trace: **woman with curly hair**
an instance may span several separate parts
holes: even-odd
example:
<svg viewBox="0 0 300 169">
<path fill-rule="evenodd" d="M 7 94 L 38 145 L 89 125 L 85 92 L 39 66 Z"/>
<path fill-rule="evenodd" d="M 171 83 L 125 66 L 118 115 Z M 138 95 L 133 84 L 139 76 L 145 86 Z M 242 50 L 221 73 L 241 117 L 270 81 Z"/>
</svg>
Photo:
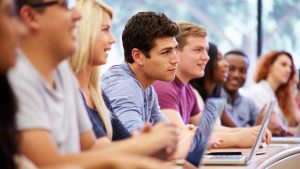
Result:
<svg viewBox="0 0 300 169">
<path fill-rule="evenodd" d="M 299 115 L 296 114 L 295 103 L 293 95 L 293 88 L 296 82 L 296 72 L 294 63 L 293 58 L 291 54 L 285 51 L 271 51 L 266 54 L 262 56 L 257 67 L 255 75 L 254 80 L 257 84 L 251 89 L 249 93 L 254 98 L 256 103 L 259 107 L 263 107 L 267 103 L 273 99 L 275 99 L 277 102 L 274 108 L 274 112 L 272 116 L 271 123 L 276 126 L 280 126 L 284 129 L 289 126 L 295 126 L 299 121 Z M 274 135 L 286 135 L 286 133 L 279 130 L 275 131 L 271 129 Z"/>
</svg>

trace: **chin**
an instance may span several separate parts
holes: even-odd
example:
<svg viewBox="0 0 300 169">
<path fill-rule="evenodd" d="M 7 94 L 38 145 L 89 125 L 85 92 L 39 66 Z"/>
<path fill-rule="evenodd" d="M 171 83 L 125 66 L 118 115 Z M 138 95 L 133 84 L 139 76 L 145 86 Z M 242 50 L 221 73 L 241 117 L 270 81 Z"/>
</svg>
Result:
<svg viewBox="0 0 300 169">
<path fill-rule="evenodd" d="M 170 82 L 174 80 L 175 78 L 175 76 L 171 76 L 173 77 L 167 77 L 161 80 L 163 81 Z"/>
</svg>

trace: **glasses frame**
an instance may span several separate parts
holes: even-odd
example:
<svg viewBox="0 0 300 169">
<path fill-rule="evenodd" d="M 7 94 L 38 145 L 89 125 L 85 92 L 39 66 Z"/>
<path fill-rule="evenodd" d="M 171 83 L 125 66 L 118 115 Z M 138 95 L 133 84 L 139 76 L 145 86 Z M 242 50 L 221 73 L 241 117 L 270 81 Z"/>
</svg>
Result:
<svg viewBox="0 0 300 169">
<path fill-rule="evenodd" d="M 66 9 L 70 10 L 76 6 L 76 0 L 54 0 L 56 1 L 42 2 L 43 3 L 28 4 L 32 7 L 37 8 L 44 8 L 48 6 L 51 6 L 57 4 L 63 4 Z"/>
</svg>

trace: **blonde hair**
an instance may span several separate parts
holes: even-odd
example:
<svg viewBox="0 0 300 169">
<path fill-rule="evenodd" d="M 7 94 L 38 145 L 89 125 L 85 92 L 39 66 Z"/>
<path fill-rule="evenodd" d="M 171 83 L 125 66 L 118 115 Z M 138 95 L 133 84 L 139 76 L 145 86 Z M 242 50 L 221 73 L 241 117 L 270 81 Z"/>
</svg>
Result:
<svg viewBox="0 0 300 169">
<path fill-rule="evenodd" d="M 199 37 L 204 38 L 208 36 L 208 34 L 205 28 L 201 26 L 199 26 L 193 23 L 185 22 L 177 22 L 178 27 L 179 25 L 180 31 L 181 33 L 176 36 L 176 39 L 178 43 L 179 49 L 183 49 L 183 48 L 187 43 L 187 38 L 191 36 L 195 37 Z"/>
<path fill-rule="evenodd" d="M 77 0 L 77 7 L 82 14 L 82 18 L 79 22 L 78 35 L 79 33 L 79 48 L 74 55 L 70 60 L 70 64 L 73 70 L 76 74 L 84 68 L 92 58 L 94 55 L 93 50 L 95 47 L 95 40 L 100 26 L 102 22 L 103 12 L 107 12 L 112 20 L 113 15 L 112 10 L 105 4 L 99 0 Z M 91 73 L 88 84 L 89 92 L 90 92 L 92 101 L 96 108 L 99 114 L 99 116 L 103 122 L 106 130 L 107 135 L 111 140 L 113 131 L 110 119 L 110 112 L 107 108 L 105 104 L 103 99 L 99 81 L 100 73 L 100 66 L 94 66 Z"/>
</svg>

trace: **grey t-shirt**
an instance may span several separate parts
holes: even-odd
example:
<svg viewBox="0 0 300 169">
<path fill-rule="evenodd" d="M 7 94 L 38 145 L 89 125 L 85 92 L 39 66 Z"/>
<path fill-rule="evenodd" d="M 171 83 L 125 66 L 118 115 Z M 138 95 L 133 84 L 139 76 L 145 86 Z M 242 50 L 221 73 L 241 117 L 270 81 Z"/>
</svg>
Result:
<svg viewBox="0 0 300 169">
<path fill-rule="evenodd" d="M 67 62 L 65 61 L 60 64 L 54 73 L 55 89 L 50 87 L 25 56 L 21 56 L 19 59 L 15 68 L 9 72 L 9 79 L 16 96 L 18 105 L 17 120 L 17 127 L 19 131 L 30 129 L 42 129 L 47 130 L 55 142 L 60 153 L 76 153 L 80 152 L 80 134 L 93 129 L 87 113 L 84 107 L 83 101 L 79 93 L 79 88 L 75 77 Z"/>
<path fill-rule="evenodd" d="M 143 127 L 145 122 L 149 122 L 154 124 L 162 120 L 167 120 L 166 116 L 161 112 L 158 102 L 157 95 L 152 86 L 149 86 L 145 91 L 139 81 L 135 77 L 131 71 L 127 63 L 122 64 L 113 66 L 105 72 L 102 78 L 101 85 L 103 90 L 108 97 L 110 101 L 115 113 L 126 128 L 131 132 L 134 130 L 139 130 Z"/>
</svg>

